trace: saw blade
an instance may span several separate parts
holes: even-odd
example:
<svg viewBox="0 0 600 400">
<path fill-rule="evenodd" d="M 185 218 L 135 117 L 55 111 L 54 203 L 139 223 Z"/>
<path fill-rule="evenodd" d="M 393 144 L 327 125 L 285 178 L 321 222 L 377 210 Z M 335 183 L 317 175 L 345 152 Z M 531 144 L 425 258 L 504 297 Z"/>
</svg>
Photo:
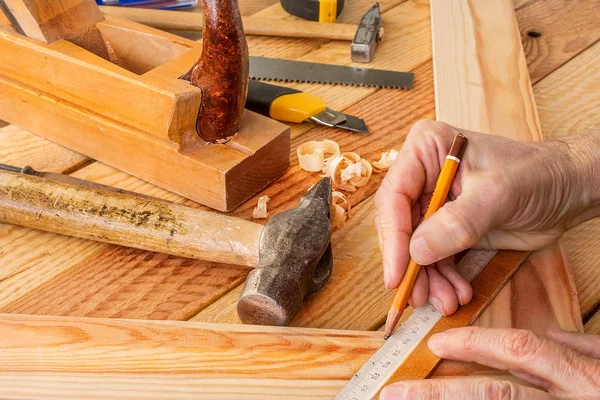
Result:
<svg viewBox="0 0 600 400">
<path fill-rule="evenodd" d="M 292 82 L 302 82 L 326 84 L 335 84 L 384 88 L 394 88 L 411 89 L 414 78 L 414 73 L 390 71 L 356 67 L 352 67 L 305 62 L 259 57 L 250 57 L 250 78 L 257 80 Z"/>
</svg>

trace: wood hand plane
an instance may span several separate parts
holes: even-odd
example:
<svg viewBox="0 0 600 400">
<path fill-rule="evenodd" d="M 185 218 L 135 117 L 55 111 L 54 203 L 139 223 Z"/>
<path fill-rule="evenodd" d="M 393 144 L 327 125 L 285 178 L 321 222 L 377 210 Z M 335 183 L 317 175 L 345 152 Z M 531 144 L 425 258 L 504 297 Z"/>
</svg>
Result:
<svg viewBox="0 0 600 400">
<path fill-rule="evenodd" d="M 201 44 L 130 21 L 102 15 L 94 0 L 0 0 L 0 118 L 52 141 L 220 211 L 229 211 L 284 173 L 289 165 L 290 133 L 288 126 L 244 109 L 248 80 L 248 53 L 237 0 L 203 0 L 204 36 Z"/>
</svg>

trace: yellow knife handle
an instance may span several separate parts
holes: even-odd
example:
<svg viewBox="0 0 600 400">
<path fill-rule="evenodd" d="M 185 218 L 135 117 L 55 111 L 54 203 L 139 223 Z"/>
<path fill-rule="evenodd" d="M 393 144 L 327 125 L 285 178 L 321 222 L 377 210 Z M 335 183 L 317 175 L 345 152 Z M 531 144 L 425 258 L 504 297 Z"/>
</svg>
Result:
<svg viewBox="0 0 600 400">
<path fill-rule="evenodd" d="M 249 80 L 248 95 L 246 106 L 247 109 L 272 118 L 281 121 L 296 123 L 302 122 L 326 110 L 326 104 L 324 100 L 317 96 L 304 92 L 295 89 L 273 85 L 253 80 Z"/>
</svg>

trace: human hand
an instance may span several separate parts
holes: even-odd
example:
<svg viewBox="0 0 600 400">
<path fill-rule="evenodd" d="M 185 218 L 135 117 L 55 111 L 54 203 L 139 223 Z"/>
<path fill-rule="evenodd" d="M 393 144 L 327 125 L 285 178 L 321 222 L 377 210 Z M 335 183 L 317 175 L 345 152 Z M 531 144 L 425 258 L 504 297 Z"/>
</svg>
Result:
<svg viewBox="0 0 600 400">
<path fill-rule="evenodd" d="M 548 328 L 546 337 L 540 337 L 528 331 L 513 329 L 490 329 L 470 327 L 454 329 L 434 335 L 429 339 L 428 346 L 437 356 L 447 359 L 474 362 L 494 368 L 505 370 L 529 383 L 547 390 L 547 392 L 506 381 L 487 379 L 435 379 L 416 381 L 408 381 L 388 386 L 382 390 L 380 399 L 386 400 L 407 399 L 434 399 L 439 400 L 463 398 L 524 400 L 561 399 L 600 399 L 600 336 L 568 332 L 553 328 Z"/>
<path fill-rule="evenodd" d="M 454 313 L 459 305 L 467 304 L 473 295 L 470 285 L 455 269 L 453 254 L 472 247 L 500 249 L 535 250 L 555 241 L 568 229 L 593 216 L 588 209 L 598 195 L 592 171 L 593 159 L 583 149 L 591 139 L 580 136 L 571 142 L 555 141 L 537 143 L 519 142 L 500 137 L 461 130 L 440 122 L 422 120 L 412 128 L 399 155 L 389 171 L 375 197 L 377 209 L 375 219 L 382 251 L 385 286 L 391 289 L 397 287 L 405 271 L 410 256 L 422 266 L 409 301 L 415 308 L 428 301 L 446 316 Z M 458 132 L 465 134 L 469 142 L 449 194 L 449 201 L 434 214 L 420 224 L 454 135 Z M 593 137 L 597 140 L 600 136 L 597 132 Z"/>
</svg>

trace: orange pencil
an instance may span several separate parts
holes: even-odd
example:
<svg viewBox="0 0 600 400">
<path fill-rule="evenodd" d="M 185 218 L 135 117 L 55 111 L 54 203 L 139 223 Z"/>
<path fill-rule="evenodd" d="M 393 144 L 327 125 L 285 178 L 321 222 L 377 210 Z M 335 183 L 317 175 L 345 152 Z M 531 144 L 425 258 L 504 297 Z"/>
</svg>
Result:
<svg viewBox="0 0 600 400">
<path fill-rule="evenodd" d="M 424 216 L 424 220 L 437 211 L 445 202 L 468 141 L 466 137 L 461 134 L 457 134 L 454 138 L 449 152 L 441 170 L 427 210 Z M 385 327 L 384 340 L 390 337 L 402 315 L 414 286 L 420 267 L 411 257 L 405 273 L 399 285 L 396 290 L 394 299 L 388 313 Z"/>
</svg>

